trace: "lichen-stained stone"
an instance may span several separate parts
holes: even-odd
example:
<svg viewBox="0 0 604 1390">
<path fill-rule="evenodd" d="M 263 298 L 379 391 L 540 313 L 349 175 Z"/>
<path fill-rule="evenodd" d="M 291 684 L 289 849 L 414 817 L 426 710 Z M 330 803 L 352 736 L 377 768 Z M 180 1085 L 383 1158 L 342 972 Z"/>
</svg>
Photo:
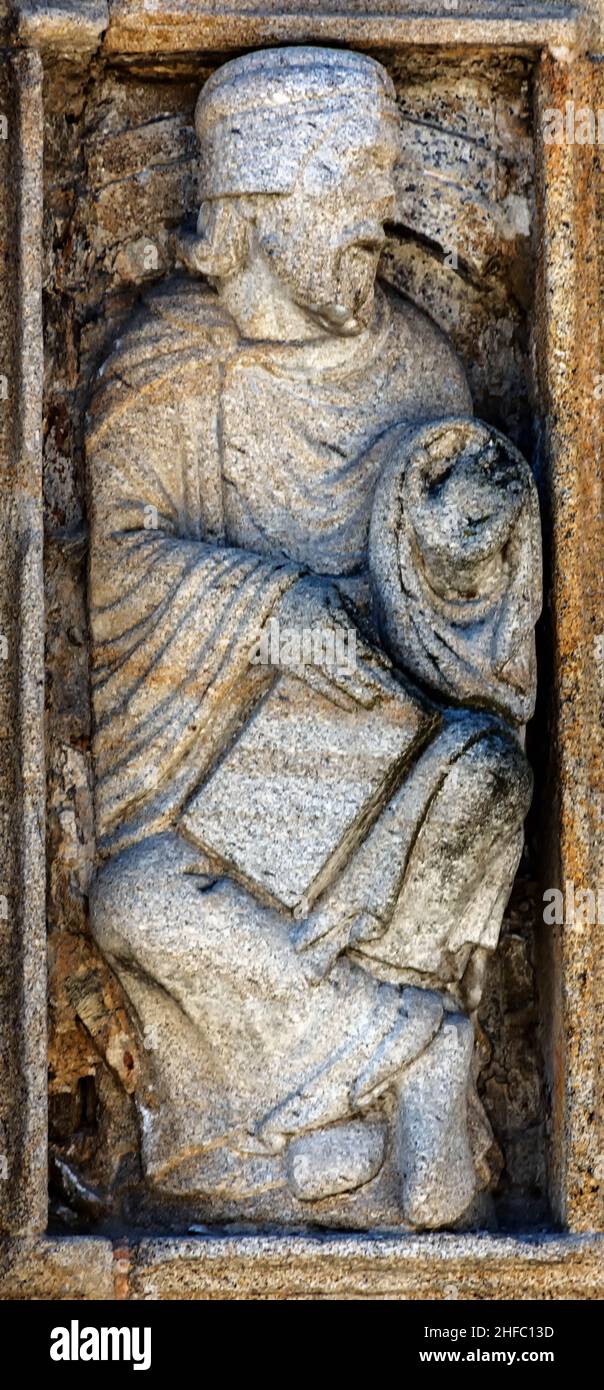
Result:
<svg viewBox="0 0 604 1390">
<path fill-rule="evenodd" d="M 256 1236 L 248 1234 L 222 1238 L 210 1235 L 144 1240 L 130 1251 L 129 1296 L 134 1299 L 387 1299 L 412 1300 L 601 1299 L 603 1270 L 602 1237 L 524 1236 L 513 1238 L 440 1234 L 398 1238 L 345 1234 L 338 1236 L 323 1233 L 314 1235 Z"/>
<path fill-rule="evenodd" d="M 475 1090 L 472 1021 L 487 953 L 494 949 L 519 856 L 532 783 L 519 736 L 534 702 L 533 628 L 540 605 L 539 529 L 534 487 L 526 462 L 488 427 L 473 425 L 465 375 L 442 334 L 411 303 L 375 286 L 384 225 L 395 209 L 393 170 L 401 151 L 394 87 L 382 66 L 355 53 L 303 48 L 257 52 L 215 71 L 195 108 L 202 202 L 195 233 L 186 229 L 175 250 L 187 272 L 148 296 L 99 372 L 87 429 L 96 832 L 100 861 L 91 896 L 92 933 L 136 1012 L 154 1080 L 145 1099 L 137 1092 L 145 1176 L 161 1195 L 193 1201 L 202 1215 L 292 1221 L 313 1202 L 312 1219 L 330 1224 L 450 1226 L 467 1216 L 488 1178 L 489 1130 Z M 383 1172 L 366 1158 L 377 1122 L 389 1134 Z"/>
<path fill-rule="evenodd" d="M 111 1241 L 91 1238 L 84 1241 L 66 1238 L 53 1240 L 43 1238 L 36 1241 L 24 1240 L 0 1244 L 0 1300 L 112 1300 L 115 1296 L 115 1264 Z"/>
<path fill-rule="evenodd" d="M 511 7 L 503 0 L 491 0 L 487 8 L 480 0 L 467 0 L 462 14 L 445 9 L 434 0 L 420 7 L 401 1 L 395 5 L 366 7 L 355 0 L 325 0 L 320 12 L 309 17 L 294 0 L 282 0 L 274 10 L 257 12 L 253 6 L 224 0 L 210 12 L 203 0 L 158 0 L 150 10 L 147 0 L 111 0 L 110 23 L 105 39 L 105 50 L 131 54 L 197 51 L 201 46 L 224 52 L 271 43 L 346 43 L 360 48 L 447 44 L 471 44 L 503 47 L 547 44 L 571 47 L 587 28 L 581 13 L 569 12 L 563 0 Z"/>
<path fill-rule="evenodd" d="M 501 437 L 474 422 L 451 421 L 424 427 L 393 451 L 377 484 L 370 527 L 369 561 L 381 623 L 390 648 L 416 677 L 451 696 L 463 685 L 466 697 L 494 704 L 520 723 L 533 713 L 536 676 L 534 629 L 541 607 L 541 562 L 536 489 L 524 459 Z M 439 625 L 450 626 L 457 593 L 477 595 L 483 586 L 478 574 L 484 564 L 491 572 L 494 586 L 484 585 L 484 599 L 465 638 L 460 630 L 454 643 L 444 638 Z M 493 647 L 502 637 L 514 654 L 510 660 L 504 651 L 493 666 Z M 424 571 L 417 577 L 414 558 L 418 546 L 424 557 Z M 513 533 L 518 541 L 515 557 L 509 544 Z M 427 597 L 426 575 L 432 587 Z M 500 583 L 504 568 L 507 582 Z"/>
<path fill-rule="evenodd" d="M 32 46 L 67 53 L 87 53 L 96 49 L 109 20 L 109 6 L 106 0 L 52 0 L 15 0 L 14 8 L 17 13 L 17 31 L 20 39 Z"/>
<path fill-rule="evenodd" d="M 55 775 L 64 767 L 89 768 L 88 650 L 83 602 L 86 542 L 80 424 L 89 377 L 124 319 L 141 285 L 157 280 L 164 264 L 149 272 L 141 255 L 148 245 L 166 248 L 168 271 L 174 264 L 171 239 L 182 214 L 173 204 L 166 224 L 160 168 L 155 179 L 151 219 L 133 254 L 128 202 L 124 200 L 115 243 L 91 257 L 88 244 L 95 227 L 95 210 L 86 179 L 87 148 L 99 166 L 104 138 L 125 137 L 178 121 L 192 133 L 195 97 L 205 73 L 197 63 L 160 83 L 150 70 L 126 78 L 120 70 L 101 69 L 87 89 L 72 67 L 52 66 L 46 77 L 46 319 L 48 431 L 45 446 L 47 601 L 48 738 L 57 751 L 51 754 L 49 830 L 53 927 L 88 931 L 86 886 L 90 859 L 90 785 Z M 84 1181 L 98 1187 L 116 1169 L 108 1151 L 109 1135 L 131 1126 L 125 1094 L 79 1024 L 61 974 L 73 953 L 53 948 L 51 984 L 53 1036 L 61 1040 L 59 1051 L 53 1044 L 51 1092 L 53 1149 L 66 1158 L 71 1136 L 76 1145 Z M 497 398 L 497 418 L 516 433 L 515 418 L 528 419 L 527 362 L 521 355 L 517 372 L 509 372 L 510 353 L 518 351 L 498 336 L 502 304 L 509 313 L 509 291 L 503 283 L 495 301 L 486 282 L 473 285 L 430 254 L 423 283 L 436 293 L 443 274 L 441 305 L 445 309 L 450 297 L 462 308 L 467 329 L 459 340 L 465 365 L 481 412 Z M 494 1059 L 484 1073 L 485 1101 L 507 1159 L 498 1190 L 498 1202 L 533 1203 L 540 1200 L 528 1172 L 518 1128 L 525 1120 L 524 1066 L 540 1071 L 536 1029 L 521 1025 L 512 1051 L 507 1045 L 505 996 L 495 1012 L 490 1003 L 499 975 L 495 956 L 485 998 L 492 1057 L 507 1060 L 497 1071 L 497 1090 L 491 1082 Z M 415 109 L 437 75 L 439 83 L 438 107 L 432 114 L 447 127 L 454 124 L 479 138 L 490 126 L 478 126 L 471 74 L 488 90 L 493 74 L 492 102 L 504 100 L 508 80 L 510 107 L 522 107 L 522 63 L 499 79 L 493 57 L 475 61 L 468 76 L 461 55 L 461 96 L 456 96 L 455 65 L 449 61 L 447 82 L 431 55 L 417 56 L 411 69 Z M 408 74 L 388 55 L 403 110 L 410 104 L 404 93 Z M 477 363 L 481 353 L 478 323 L 493 324 L 483 365 Z M 195 210 L 194 177 L 187 178 L 188 213 Z M 501 1168 L 501 1158 L 491 1144 L 489 1160 L 492 1175 Z M 527 1146 L 540 1183 L 539 1146 Z M 60 818 L 68 805 L 73 813 L 63 830 Z M 122 266 L 129 276 L 136 268 L 139 279 L 122 280 Z M 75 748 L 75 763 L 66 757 L 65 746 Z M 67 1221 L 65 1195 L 56 1194 Z M 124 165 L 125 186 L 135 184 Z M 423 301 L 434 314 L 436 299 Z M 105 968 L 97 954 L 96 972 Z M 119 257 L 119 279 L 112 268 Z M 400 245 L 421 247 L 421 240 Z M 140 173 L 140 158 L 131 171 Z M 388 258 L 381 266 L 390 275 Z"/>
<path fill-rule="evenodd" d="M 602 270 L 597 247 L 598 148 L 594 143 L 549 142 L 540 134 L 536 148 L 536 186 L 539 211 L 538 287 L 534 345 L 548 464 L 544 479 L 544 497 L 552 529 L 551 590 L 551 691 L 541 710 L 541 726 L 553 749 L 541 812 L 546 822 L 542 871 L 545 887 L 597 890 L 604 882 L 604 753 L 601 717 L 602 693 L 601 631 L 604 602 L 603 566 L 597 560 L 603 551 L 602 464 L 602 345 L 599 315 Z M 541 944 L 545 1000 L 544 1023 L 552 1113 L 552 1144 L 549 1150 L 551 1199 L 560 1220 L 577 1230 L 600 1228 L 603 1214 L 602 1155 L 604 1148 L 602 1067 L 604 1003 L 604 937 L 600 913 L 588 925 L 579 912 L 565 914 L 565 923 L 543 928 Z M 586 59 L 558 64 L 549 59 L 541 66 L 536 94 L 539 120 L 546 110 L 597 108 L 598 84 L 594 82 L 594 65 Z"/>
<path fill-rule="evenodd" d="M 82 459 L 83 415 L 91 378 L 141 293 L 175 268 L 177 223 L 198 211 L 192 111 L 209 52 L 302 40 L 383 50 L 383 61 L 394 79 L 408 157 L 420 149 L 422 163 L 408 179 L 402 161 L 396 173 L 398 210 L 380 266 L 382 278 L 410 296 L 446 332 L 463 361 L 478 414 L 528 452 L 533 419 L 554 558 L 549 617 L 556 639 L 555 661 L 541 653 L 541 671 L 552 694 L 552 724 L 545 724 L 542 705 L 528 742 L 531 758 L 547 750 L 553 777 L 548 790 L 538 766 L 541 839 L 533 839 L 495 956 L 477 949 L 463 986 L 468 1002 L 480 1000 L 472 1070 L 504 1154 L 498 1154 L 471 1106 L 473 1161 L 487 1183 L 504 1164 L 499 1190 L 499 1218 L 517 1225 L 544 1219 L 544 1126 L 555 1217 L 575 1228 L 601 1227 L 602 1093 L 597 1071 L 602 1001 L 601 932 L 570 923 L 533 946 L 532 920 L 540 911 L 541 887 L 566 877 L 585 886 L 598 883 L 599 756 L 593 713 L 599 703 L 599 426 L 594 387 L 602 373 L 596 303 L 604 281 L 593 238 L 599 150 L 539 146 L 544 106 L 568 100 L 603 107 L 599 61 L 584 63 L 577 53 L 590 36 L 583 8 L 468 4 L 460 14 L 412 14 L 408 5 L 365 16 L 353 0 L 309 17 L 285 0 L 277 14 L 170 0 L 113 2 L 0 3 L 1 40 L 42 48 L 46 62 L 46 374 L 45 495 L 47 527 L 49 876 L 53 1215 L 67 1230 L 132 1218 L 131 1196 L 141 1190 L 134 1094 L 143 1120 L 157 1113 L 147 1069 L 158 1041 L 138 1034 L 130 1004 L 89 934 L 87 908 L 93 850 L 92 777 L 84 575 L 87 539 Z M 573 1237 L 496 1241 L 426 1236 L 395 1243 L 322 1243 L 198 1241 L 115 1248 L 112 1284 L 110 1250 L 99 1242 L 25 1241 L 2 1248 L 5 1296 L 195 1296 L 306 1296 L 310 1287 L 322 1296 L 514 1297 L 599 1297 L 603 1270 L 597 1242 Z M 37 452 L 29 442 L 9 480 L 18 504 L 2 514 L 9 583 L 3 587 L 2 636 L 12 636 L 16 541 L 28 537 L 21 720 L 14 721 L 14 671 L 4 669 L 1 769 L 5 799 L 3 883 L 23 899 L 24 997 L 10 957 L 2 1049 L 5 1148 L 20 1180 L 2 1188 L 4 1225 L 41 1229 L 45 1220 L 43 983 L 39 835 L 42 738 L 33 736 L 40 723 L 40 544 Z M 2 280 L 5 345 L 19 332 L 28 416 L 40 367 L 37 261 L 39 198 L 21 184 L 24 168 L 40 170 L 40 94 L 25 57 L 18 84 L 2 94 L 5 115 L 22 83 L 21 155 L 3 168 L 2 231 L 12 273 L 20 245 L 14 208 L 27 228 L 28 303 L 15 301 L 16 273 Z M 387 1145 L 381 1170 L 363 1184 L 361 1224 L 373 1230 L 400 1202 L 399 1176 Z M 217 1152 L 216 1176 L 232 1193 L 242 1177 L 235 1156 Z M 312 943 L 312 979 L 332 967 L 330 931 Z M 325 1224 L 346 1224 L 345 1193 L 316 1208 Z M 183 1206 L 152 1204 L 144 1219 L 186 1222 Z M 374 921 L 355 923 L 362 952 L 379 944 Z M 3 411 L 3 465 L 13 445 L 14 405 Z M 256 1172 L 271 1182 L 282 1158 L 253 1155 Z M 10 735 L 16 725 L 28 735 L 15 758 Z M 367 1137 L 378 1114 L 370 1109 L 358 1123 Z M 541 1025 L 547 1065 L 544 1088 L 539 1062 Z M 532 169 L 532 107 L 537 138 L 536 179 Z M 35 522 L 20 490 L 24 479 L 34 501 Z M 535 327 L 529 356 L 525 328 Z M 177 1057 L 171 1079 L 182 1085 Z"/>
<path fill-rule="evenodd" d="M 391 63 L 401 115 L 401 159 L 395 170 L 396 212 L 384 259 L 388 277 L 436 319 L 465 361 L 477 411 L 497 424 L 522 445 L 526 437 L 530 413 L 523 319 L 531 298 L 531 229 L 534 223 L 533 152 L 530 134 L 530 67 L 526 60 L 493 55 L 486 70 L 476 56 L 453 56 L 445 51 L 433 60 L 428 83 L 417 51 L 408 61 Z"/>
<path fill-rule="evenodd" d="M 602 1237 L 552 1236 L 491 1237 L 482 1235 L 429 1235 L 410 1237 L 318 1233 L 277 1235 L 216 1234 L 109 1240 L 88 1237 L 16 1241 L 0 1246 L 0 1299 L 74 1300 L 115 1299 L 119 1300 L 332 1299 L 460 1300 L 568 1299 L 595 1300 L 601 1298 L 604 1257 Z"/>
<path fill-rule="evenodd" d="M 62 765 L 62 742 L 86 740 L 88 650 L 67 636 L 67 629 L 82 630 L 83 564 L 86 543 L 82 489 L 81 420 L 90 376 L 128 314 L 140 288 L 174 266 L 171 235 L 182 215 L 173 199 L 168 225 L 164 220 L 161 176 L 156 175 L 148 230 L 133 244 L 126 199 L 114 244 L 89 257 L 87 225 L 93 226 L 94 206 L 88 202 L 85 156 L 87 141 L 177 115 L 192 132 L 196 91 L 207 73 L 206 58 L 185 43 L 178 63 L 169 56 L 169 24 L 160 24 L 160 9 L 142 16 L 145 43 L 155 47 L 142 63 L 135 60 L 141 37 L 116 28 L 116 45 L 132 42 L 128 68 L 99 66 L 92 82 L 76 63 L 48 65 L 46 85 L 46 201 L 47 211 L 46 320 L 48 431 L 47 441 L 48 523 L 53 533 L 65 525 L 73 534 L 60 538 L 61 564 L 48 563 L 48 595 L 53 617 L 49 662 L 56 642 L 54 689 L 59 698 L 58 765 Z M 493 147 L 493 108 L 500 137 L 495 145 L 502 172 L 493 189 L 493 201 L 483 199 L 475 221 L 476 194 L 442 180 L 442 229 L 461 227 L 457 240 L 466 254 L 457 269 L 445 263 L 442 243 L 422 242 L 422 227 L 395 230 L 380 270 L 431 313 L 455 342 L 468 376 L 477 411 L 527 449 L 532 410 L 526 324 L 531 321 L 531 270 L 527 273 L 530 238 L 524 234 L 495 243 L 489 270 L 470 278 L 471 257 L 488 255 L 492 235 L 505 219 L 504 200 L 532 194 L 529 106 L 537 55 L 498 53 L 493 27 L 484 23 L 481 37 L 490 50 L 408 48 L 399 60 L 394 47 L 383 52 L 404 115 Z M 521 1009 L 512 1004 L 527 968 L 514 948 L 509 969 L 507 951 L 519 930 L 530 943 L 533 918 L 540 915 L 541 886 L 527 880 L 531 862 L 524 865 L 516 906 L 504 923 L 502 950 L 491 959 L 482 1005 L 484 1069 L 478 1083 L 506 1162 L 496 1193 L 501 1219 L 526 1220 L 543 1211 L 543 1130 L 547 1101 L 541 1093 L 539 1011 L 535 990 L 546 985 L 551 965 L 528 950 L 531 1000 Z M 107 1142 L 107 1117 L 123 1096 L 98 1054 L 88 1053 L 65 990 L 57 985 L 55 1015 L 73 1044 L 64 1061 L 70 1088 L 52 1103 L 61 1105 L 60 1148 L 67 1150 L 70 1124 L 78 1125 L 77 1056 L 81 1056 L 82 1084 L 97 1086 L 97 1120 L 86 1139 L 100 1148 Z M 78 890 L 88 871 L 90 814 L 79 778 L 73 808 L 79 832 L 52 840 L 53 879 L 61 887 L 53 908 L 56 924 L 78 921 L 86 930 L 87 900 Z M 576 206 L 553 212 L 551 226 L 575 225 Z M 161 251 L 156 271 L 149 271 L 141 253 L 148 241 Z M 242 27 L 230 16 L 224 23 L 225 42 L 241 40 Z M 540 721 L 532 734 L 532 755 L 547 738 Z M 188 215 L 195 212 L 194 180 L 187 180 Z M 532 870 L 541 850 L 532 833 Z M 540 1010 L 546 1019 L 559 1017 L 545 1002 Z M 554 1046 L 563 1058 L 564 1040 L 557 1033 Z M 58 808 L 70 790 L 58 785 Z M 491 1171 L 502 1164 L 491 1148 Z M 598 1187 L 593 1172 L 587 1179 L 590 1192 Z M 538 792 L 546 812 L 552 797 Z M 577 956 L 576 980 L 581 983 L 581 956 Z M 562 1112 L 561 1091 L 556 1089 L 558 1117 Z M 74 853 L 82 856 L 81 868 L 74 869 Z M 196 24 L 187 21 L 188 43 Z"/>
<path fill-rule="evenodd" d="M 115 245 L 117 231 L 127 218 L 132 241 L 143 234 L 160 196 L 165 219 L 180 217 L 188 199 L 187 180 L 195 188 L 194 131 L 183 123 L 182 116 L 166 117 L 135 130 L 106 135 L 89 143 L 87 164 L 94 204 L 94 220 L 98 229 L 97 240 L 100 244 Z M 156 272 L 162 267 L 150 260 L 145 269 Z"/>
<path fill-rule="evenodd" d="M 4 265 L 0 283 L 0 318 L 4 348 L 0 381 L 0 809 L 0 955 L 3 963 L 0 987 L 0 1053 L 3 1067 L 0 1094 L 0 1231 L 18 1235 L 44 1230 L 46 1217 L 46 1083 L 44 868 L 44 809 L 42 511 L 41 476 L 42 373 L 41 307 L 42 139 L 41 65 L 36 54 L 11 55 L 2 65 L 0 92 L 3 106 L 0 139 L 3 192 L 0 201 L 0 240 Z"/>
</svg>

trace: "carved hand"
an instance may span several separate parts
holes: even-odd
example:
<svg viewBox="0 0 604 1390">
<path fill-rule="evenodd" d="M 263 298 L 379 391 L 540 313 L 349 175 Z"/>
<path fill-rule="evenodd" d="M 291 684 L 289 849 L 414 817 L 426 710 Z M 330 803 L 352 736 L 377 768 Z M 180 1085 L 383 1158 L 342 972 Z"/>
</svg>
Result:
<svg viewBox="0 0 604 1390">
<path fill-rule="evenodd" d="M 361 635 L 352 612 L 345 603 L 335 584 L 328 580 L 312 576 L 304 576 L 293 585 L 282 598 L 274 615 L 279 625 L 279 634 L 283 647 L 283 666 L 332 700 L 349 708 L 352 701 L 368 709 L 379 700 L 399 693 L 399 687 L 392 673 L 390 660 Z M 299 640 L 300 662 L 291 662 L 292 635 Z"/>
</svg>

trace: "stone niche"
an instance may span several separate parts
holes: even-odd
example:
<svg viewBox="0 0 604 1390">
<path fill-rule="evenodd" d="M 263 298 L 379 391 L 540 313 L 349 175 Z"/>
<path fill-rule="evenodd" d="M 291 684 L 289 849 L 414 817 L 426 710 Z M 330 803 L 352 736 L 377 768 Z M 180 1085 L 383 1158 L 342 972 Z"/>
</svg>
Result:
<svg viewBox="0 0 604 1390">
<path fill-rule="evenodd" d="M 0 1105 L 0 1211 L 3 1298 L 601 1297 L 604 1163 L 602 1081 L 604 957 L 601 922 L 543 923 L 543 893 L 550 888 L 596 891 L 604 883 L 601 715 L 603 695 L 601 445 L 603 259 L 600 144 L 547 138 L 550 109 L 604 108 L 597 18 L 590 8 L 468 0 L 464 5 L 322 6 L 271 3 L 261 15 L 227 0 L 219 8 L 183 1 L 21 3 L 0 6 L 3 45 L 0 215 L 4 262 L 0 298 L 5 347 L 0 406 L 2 497 L 0 794 L 2 811 L 0 1045 L 5 1074 Z M 479 1094 L 491 1128 L 488 1193 L 456 1227 L 422 1235 L 376 1219 L 356 1232 L 350 1218 L 324 1209 L 315 1220 L 238 1225 L 234 1210 L 221 1223 L 204 1200 L 164 1194 L 144 1179 L 140 1128 L 150 1085 L 145 1041 L 124 991 L 89 930 L 89 894 L 96 865 L 87 569 L 89 538 L 85 453 L 87 411 L 96 374 L 145 293 L 179 268 L 179 234 L 194 229 L 201 194 L 194 108 L 202 84 L 230 57 L 283 44 L 350 48 L 379 60 L 393 81 L 400 118 L 400 152 L 394 169 L 395 205 L 379 267 L 379 280 L 406 295 L 445 332 L 465 368 L 476 415 L 509 439 L 530 463 L 539 490 L 544 543 L 544 608 L 537 631 L 538 699 L 526 742 L 536 781 L 523 852 L 496 952 L 491 955 L 475 1025 Z"/>
</svg>

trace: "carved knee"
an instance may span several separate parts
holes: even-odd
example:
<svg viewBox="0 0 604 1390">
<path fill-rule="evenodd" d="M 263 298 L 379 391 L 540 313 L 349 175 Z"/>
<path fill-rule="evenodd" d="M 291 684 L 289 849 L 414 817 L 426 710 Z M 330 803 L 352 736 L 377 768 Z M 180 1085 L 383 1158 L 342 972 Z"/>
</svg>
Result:
<svg viewBox="0 0 604 1390">
<path fill-rule="evenodd" d="M 110 957 L 126 959 L 140 955 L 145 936 L 152 936 L 155 921 L 160 924 L 165 920 L 164 901 L 172 878 L 182 873 L 189 851 L 175 835 L 167 834 L 152 837 L 127 849 L 100 867 L 92 887 L 90 901 L 92 931 L 99 945 Z"/>
<path fill-rule="evenodd" d="M 533 774 L 524 752 L 514 738 L 502 731 L 487 736 L 476 745 L 483 776 L 489 779 L 493 804 L 499 808 L 501 814 L 511 829 L 521 828 L 530 806 L 533 789 Z"/>
<path fill-rule="evenodd" d="M 533 786 L 532 772 L 523 751 L 513 737 L 503 729 L 490 731 L 465 750 L 449 773 L 438 799 L 444 802 L 443 811 L 447 825 L 453 833 L 463 838 L 469 831 L 497 829 L 506 838 L 520 830 L 530 806 Z"/>
</svg>

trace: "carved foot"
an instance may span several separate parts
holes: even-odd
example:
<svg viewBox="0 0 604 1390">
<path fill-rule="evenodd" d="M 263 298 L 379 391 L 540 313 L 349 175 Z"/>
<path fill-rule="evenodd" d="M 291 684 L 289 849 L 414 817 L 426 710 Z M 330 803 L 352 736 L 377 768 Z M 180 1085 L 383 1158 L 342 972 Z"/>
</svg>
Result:
<svg viewBox="0 0 604 1390">
<path fill-rule="evenodd" d="M 477 1184 L 468 1135 L 467 1098 L 474 1041 L 472 1025 L 461 1013 L 446 1016 L 437 1037 L 415 1062 L 403 1073 L 398 1089 L 400 1108 L 398 1135 L 398 1165 L 401 1178 L 401 1198 L 404 1219 L 414 1226 L 434 1229 L 453 1225 L 464 1213 L 474 1198 Z"/>
<path fill-rule="evenodd" d="M 370 1181 L 379 1171 L 384 1160 L 385 1139 L 384 1128 L 379 1125 L 369 1125 L 362 1122 L 351 1123 L 313 1132 L 299 1138 L 290 1145 L 288 1156 L 288 1179 L 292 1192 L 301 1201 L 313 1201 L 355 1190 Z"/>
</svg>

